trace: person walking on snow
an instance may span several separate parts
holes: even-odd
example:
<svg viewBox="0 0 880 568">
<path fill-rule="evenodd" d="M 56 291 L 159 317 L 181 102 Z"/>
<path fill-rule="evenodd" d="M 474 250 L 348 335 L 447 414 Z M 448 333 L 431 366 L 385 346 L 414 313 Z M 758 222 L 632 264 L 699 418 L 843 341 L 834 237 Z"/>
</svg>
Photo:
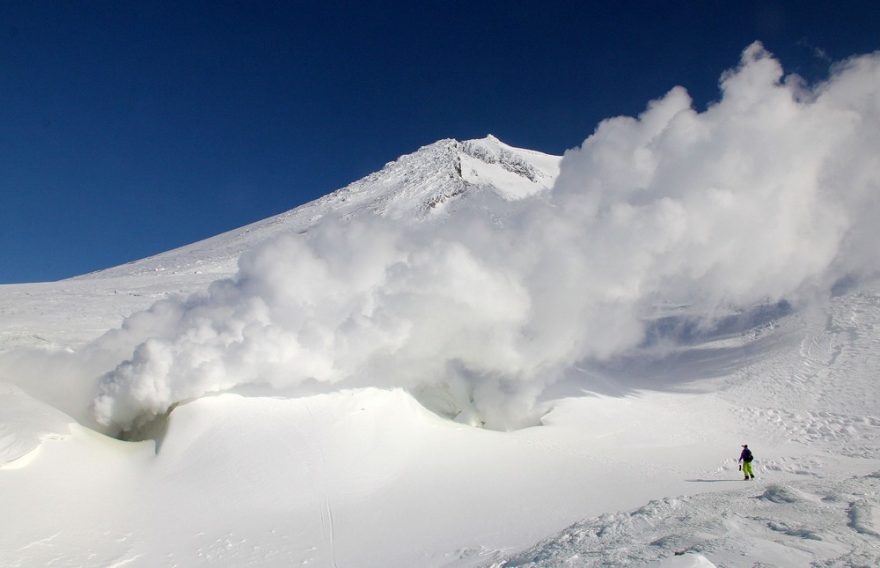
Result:
<svg viewBox="0 0 880 568">
<path fill-rule="evenodd" d="M 745 443 L 742 447 L 742 451 L 738 461 L 741 463 L 740 468 L 744 475 L 744 480 L 754 479 L 754 475 L 752 469 L 753 454 Z"/>
</svg>

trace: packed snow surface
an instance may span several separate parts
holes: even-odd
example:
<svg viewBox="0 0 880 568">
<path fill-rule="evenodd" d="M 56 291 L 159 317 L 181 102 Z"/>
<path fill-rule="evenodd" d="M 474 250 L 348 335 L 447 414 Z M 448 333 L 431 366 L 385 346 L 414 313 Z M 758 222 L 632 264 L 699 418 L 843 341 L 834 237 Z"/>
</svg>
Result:
<svg viewBox="0 0 880 568">
<path fill-rule="evenodd" d="M 681 87 L 673 89 L 638 117 L 605 120 L 585 143 L 560 158 L 510 146 L 493 137 L 470 141 L 442 140 L 336 192 L 273 218 L 151 258 L 61 282 L 0 287 L 0 566 L 653 566 L 657 567 L 876 566 L 880 563 L 880 269 L 877 226 L 880 204 L 880 55 L 868 55 L 838 64 L 827 82 L 813 87 L 783 73 L 780 64 L 756 43 L 745 51 L 740 65 L 722 76 L 720 101 L 698 113 Z M 745 442 L 755 453 L 756 480 L 744 481 L 736 461 Z"/>
</svg>

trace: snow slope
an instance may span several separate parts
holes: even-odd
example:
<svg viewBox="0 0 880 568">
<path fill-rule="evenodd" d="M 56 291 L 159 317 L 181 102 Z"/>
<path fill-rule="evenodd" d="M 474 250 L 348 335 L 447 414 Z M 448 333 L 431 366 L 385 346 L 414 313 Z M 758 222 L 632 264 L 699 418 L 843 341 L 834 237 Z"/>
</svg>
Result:
<svg viewBox="0 0 880 568">
<path fill-rule="evenodd" d="M 504 558 L 496 566 L 631 566 L 669 559 L 663 566 L 876 566 L 880 560 L 880 472 L 877 468 L 880 451 L 880 389 L 877 384 L 880 313 L 880 293 L 875 289 L 835 298 L 826 309 L 789 316 L 777 322 L 761 337 L 743 342 L 743 347 L 760 345 L 758 352 L 738 361 L 741 365 L 711 382 L 717 390 L 704 396 L 718 397 L 729 404 L 722 419 L 742 440 L 761 441 L 757 482 L 738 482 L 731 459 L 712 471 L 693 471 L 692 483 L 726 487 L 718 493 L 668 497 L 651 501 L 638 509 L 599 515 L 579 522 L 527 550 Z M 713 430 L 712 418 L 705 415 L 703 428 Z M 726 482 L 741 486 L 731 490 Z"/>
<path fill-rule="evenodd" d="M 108 329 L 118 326 L 123 317 L 174 294 L 187 294 L 206 288 L 212 281 L 234 275 L 240 255 L 282 234 L 305 233 L 326 217 L 354 220 L 366 216 L 380 216 L 396 222 L 434 222 L 442 220 L 445 209 L 456 203 L 490 191 L 512 201 L 550 188 L 558 173 L 560 158 L 529 150 L 516 149 L 491 136 L 484 139 L 467 141 L 442 140 L 389 163 L 381 170 L 324 197 L 268 219 L 152 257 L 56 283 L 0 286 L 3 298 L 0 308 L 0 350 L 15 346 L 76 346 L 94 338 Z"/>
<path fill-rule="evenodd" d="M 3 417 L 19 437 L 41 438 L 39 448 L 4 465 L 0 489 L 10 523 L 0 537 L 6 565 L 155 566 L 213 565 L 426 566 L 524 565 L 629 566 L 699 553 L 715 565 L 803 566 L 810 562 L 872 566 L 878 559 L 878 419 L 875 401 L 851 389 L 850 412 L 821 411 L 823 390 L 794 384 L 786 393 L 754 408 L 744 396 L 783 387 L 782 372 L 803 347 L 826 337 L 825 327 L 802 328 L 803 321 L 782 321 L 773 335 L 796 335 L 767 348 L 758 362 L 720 379 L 721 387 L 670 385 L 661 391 L 638 391 L 623 397 L 598 395 L 558 399 L 540 427 L 504 433 L 471 428 L 432 415 L 404 392 L 366 389 L 293 399 L 225 394 L 178 406 L 158 442 L 127 443 L 110 440 L 54 415 L 29 430 L 22 417 Z M 854 328 L 869 340 L 846 342 L 836 360 L 803 359 L 797 367 L 837 377 L 840 383 L 860 383 L 871 396 L 872 362 L 854 357 L 844 366 L 837 362 L 871 347 L 880 296 L 838 298 L 834 308 L 843 316 L 872 305 L 873 319 Z M 756 482 L 738 481 L 735 459 L 740 441 L 750 440 L 758 456 Z M 561 535 L 522 553 L 506 555 L 569 524 Z M 800 421 L 777 420 L 784 412 Z"/>
<path fill-rule="evenodd" d="M 355 388 L 288 397 L 283 390 L 252 385 L 178 404 L 145 442 L 123 442 L 98 433 L 61 412 L 77 395 L 63 371 L 70 357 L 87 352 L 92 340 L 158 299 L 203 289 L 216 278 L 232 275 L 239 254 L 278 234 L 308 231 L 324 217 L 384 216 L 397 222 L 441 223 L 449 207 L 478 207 L 485 191 L 513 201 L 548 190 L 558 172 L 558 158 L 509 147 L 491 137 L 464 143 L 448 140 L 428 146 L 329 196 L 263 222 L 145 260 L 63 282 L 0 287 L 0 552 L 0 566 L 732 566 L 876 566 L 880 561 L 880 403 L 878 347 L 880 340 L 880 285 L 865 283 L 806 311 L 746 312 L 736 325 L 698 331 L 674 348 L 646 349 L 630 357 L 579 366 L 544 394 L 542 425 L 504 433 L 471 427 L 432 414 L 403 389 Z M 757 456 L 757 481 L 743 482 L 735 464 L 741 443 L 748 442 Z M 97 376 L 117 363 L 96 358 L 87 365 Z"/>
</svg>

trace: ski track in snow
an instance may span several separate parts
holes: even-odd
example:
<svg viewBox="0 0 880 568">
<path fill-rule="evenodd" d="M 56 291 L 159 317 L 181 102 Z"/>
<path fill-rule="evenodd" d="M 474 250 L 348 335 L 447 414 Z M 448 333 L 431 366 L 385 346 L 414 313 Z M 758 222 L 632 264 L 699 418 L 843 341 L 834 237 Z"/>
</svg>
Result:
<svg viewBox="0 0 880 568">
<path fill-rule="evenodd" d="M 797 314 L 788 325 L 802 335 L 797 349 L 747 367 L 730 378 L 726 398 L 741 406 L 739 412 L 741 421 L 754 423 L 787 439 L 808 445 L 818 443 L 832 446 L 843 455 L 867 458 L 877 458 L 877 441 L 880 437 L 880 392 L 875 381 L 853 379 L 862 374 L 870 374 L 880 367 L 880 297 L 875 293 L 864 292 L 831 304 L 826 320 L 821 324 L 822 314 Z M 770 405 L 779 400 L 786 400 L 787 406 Z"/>
<path fill-rule="evenodd" d="M 334 521 L 333 516 L 333 511 L 326 485 L 326 479 L 321 477 L 321 473 L 327 469 L 327 464 L 320 432 L 314 432 L 307 437 L 317 450 L 309 453 L 318 455 L 319 464 L 315 476 L 315 489 L 321 497 L 322 504 L 319 511 L 320 517 L 322 541 L 327 551 L 329 550 L 330 564 L 333 568 L 337 568 Z M 310 405 L 306 402 L 305 407 L 309 417 L 314 421 L 314 415 Z"/>
</svg>

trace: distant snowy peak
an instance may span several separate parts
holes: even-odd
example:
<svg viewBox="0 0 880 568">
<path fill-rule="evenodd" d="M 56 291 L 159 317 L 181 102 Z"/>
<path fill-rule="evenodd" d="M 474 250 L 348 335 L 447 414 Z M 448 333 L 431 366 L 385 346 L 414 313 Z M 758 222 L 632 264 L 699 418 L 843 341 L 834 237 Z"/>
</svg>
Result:
<svg viewBox="0 0 880 568">
<path fill-rule="evenodd" d="M 475 189 L 490 190 L 509 200 L 520 199 L 550 188 L 558 175 L 560 157 L 511 147 L 491 135 L 485 138 L 461 142 L 453 139 L 442 140 L 389 163 L 380 170 L 318 201 L 337 205 L 333 209 L 346 211 L 346 218 L 365 208 L 376 214 L 396 218 L 421 218 L 442 208 L 444 204 Z"/>
<path fill-rule="evenodd" d="M 460 173 L 465 182 L 475 185 L 489 185 L 501 195 L 509 199 L 519 199 L 550 188 L 558 175 L 560 158 L 532 151 L 514 148 L 505 144 L 490 134 L 487 138 L 467 141 L 461 144 L 461 153 L 459 157 Z"/>
<path fill-rule="evenodd" d="M 155 256 L 80 277 L 87 279 L 151 275 L 163 278 L 170 274 L 202 274 L 206 279 L 235 273 L 237 258 L 244 252 L 281 233 L 305 232 L 325 218 L 356 219 L 364 215 L 375 215 L 406 222 L 420 222 L 443 212 L 450 203 L 473 192 L 491 191 L 507 200 L 518 200 L 551 188 L 559 172 L 560 157 L 513 147 L 490 135 L 485 138 L 461 142 L 453 139 L 445 139 L 423 147 L 386 164 L 382 169 L 321 198 L 270 218 Z"/>
</svg>

